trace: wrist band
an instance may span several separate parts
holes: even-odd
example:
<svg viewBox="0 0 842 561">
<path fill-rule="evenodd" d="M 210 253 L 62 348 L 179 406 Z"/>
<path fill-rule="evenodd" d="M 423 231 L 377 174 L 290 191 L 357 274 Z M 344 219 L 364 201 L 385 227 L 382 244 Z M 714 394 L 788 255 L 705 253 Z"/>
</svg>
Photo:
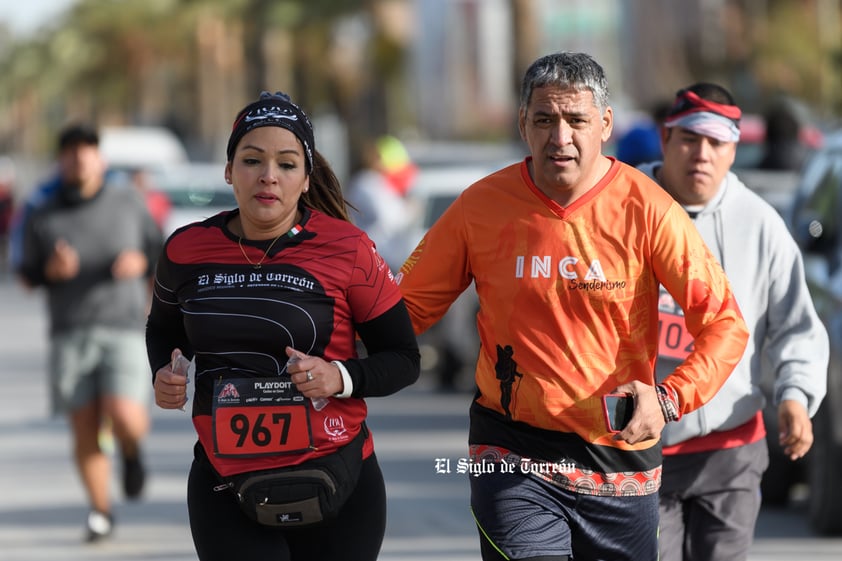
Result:
<svg viewBox="0 0 842 561">
<path fill-rule="evenodd" d="M 677 421 L 680 417 L 677 400 L 671 390 L 662 384 L 658 384 L 655 386 L 658 399 L 664 418 L 666 422 Z"/>
<path fill-rule="evenodd" d="M 341 398 L 346 398 L 351 397 L 353 390 L 353 382 L 347 369 L 341 361 L 335 360 L 330 362 L 337 366 L 340 372 L 343 382 L 343 391 L 333 395 L 334 397 Z"/>
</svg>

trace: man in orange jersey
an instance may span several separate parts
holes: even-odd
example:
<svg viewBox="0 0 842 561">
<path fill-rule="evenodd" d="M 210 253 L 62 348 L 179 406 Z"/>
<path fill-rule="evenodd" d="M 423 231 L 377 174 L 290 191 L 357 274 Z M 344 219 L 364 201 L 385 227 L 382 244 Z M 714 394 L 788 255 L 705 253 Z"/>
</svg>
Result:
<svg viewBox="0 0 842 561">
<path fill-rule="evenodd" d="M 708 404 L 663 430 L 663 479 L 660 494 L 660 561 L 747 560 L 761 503 L 760 484 L 769 459 L 762 412 L 765 400 L 760 384 L 765 372 L 775 377 L 773 402 L 777 405 L 780 442 L 788 458 L 794 461 L 807 453 L 814 439 L 810 417 L 816 413 L 825 394 L 829 353 L 828 335 L 815 310 L 806 282 L 801 253 L 778 212 L 730 172 L 740 135 L 741 112 L 730 93 L 720 85 L 701 82 L 680 90 L 661 129 L 664 158 L 639 168 L 660 183 L 684 208 L 728 275 L 752 335 L 747 350 L 723 387 Z M 668 294 L 662 294 L 660 305 L 661 323 L 657 379 L 667 378 L 682 361 L 693 341 L 686 329 L 683 316 Z"/>
<path fill-rule="evenodd" d="M 701 406 L 716 393 L 744 352 L 748 333 L 727 279 L 682 208 L 654 182 L 635 169 L 602 154 L 603 144 L 611 135 L 613 120 L 603 68 L 587 54 L 562 52 L 545 56 L 532 63 L 522 82 L 518 126 L 531 154 L 523 162 L 501 169 L 467 188 L 429 231 L 400 270 L 398 278 L 417 333 L 438 321 L 461 292 L 474 282 L 481 306 L 476 319 L 481 342 L 475 377 L 478 391 L 470 409 L 470 461 L 482 464 L 481 476 L 471 477 L 471 504 L 485 561 L 506 559 L 556 561 L 569 559 L 656 560 L 658 553 L 658 493 L 662 459 L 659 438 L 664 425 Z M 659 286 L 663 284 L 683 309 L 696 346 L 672 374 L 656 385 L 654 373 L 658 339 Z M 627 424 L 614 434 L 607 426 L 603 397 L 613 391 L 629 394 L 633 413 Z"/>
</svg>

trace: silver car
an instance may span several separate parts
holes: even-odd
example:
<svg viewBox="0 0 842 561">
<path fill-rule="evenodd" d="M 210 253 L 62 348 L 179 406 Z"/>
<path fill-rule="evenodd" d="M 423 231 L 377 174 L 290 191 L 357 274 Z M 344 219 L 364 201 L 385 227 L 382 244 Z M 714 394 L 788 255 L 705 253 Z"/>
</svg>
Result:
<svg viewBox="0 0 842 561">
<path fill-rule="evenodd" d="M 152 188 L 166 195 L 170 203 L 170 209 L 162 227 L 166 237 L 178 228 L 187 224 L 203 220 L 223 210 L 231 210 L 238 206 L 231 186 L 224 181 L 224 163 L 202 162 L 166 166 L 154 171 L 152 177 Z"/>
</svg>

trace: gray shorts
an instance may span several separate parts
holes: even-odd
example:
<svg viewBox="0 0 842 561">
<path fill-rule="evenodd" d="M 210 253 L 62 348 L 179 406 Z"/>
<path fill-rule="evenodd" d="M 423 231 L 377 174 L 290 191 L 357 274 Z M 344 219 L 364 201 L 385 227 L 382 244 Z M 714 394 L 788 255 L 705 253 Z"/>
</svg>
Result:
<svg viewBox="0 0 842 561">
<path fill-rule="evenodd" d="M 762 476 L 768 465 L 768 452 L 766 440 L 763 438 L 752 444 L 707 452 L 691 453 L 664 457 L 662 483 L 660 494 L 660 561 L 679 561 L 683 559 L 706 560 L 745 560 L 748 556 L 761 503 L 760 486 Z"/>
<path fill-rule="evenodd" d="M 76 329 L 52 336 L 49 363 L 51 406 L 54 415 L 64 414 L 88 404 L 97 398 L 105 396 L 117 396 L 127 398 L 145 405 L 150 402 L 152 378 L 146 352 L 145 337 L 142 331 L 97 327 Z"/>
</svg>

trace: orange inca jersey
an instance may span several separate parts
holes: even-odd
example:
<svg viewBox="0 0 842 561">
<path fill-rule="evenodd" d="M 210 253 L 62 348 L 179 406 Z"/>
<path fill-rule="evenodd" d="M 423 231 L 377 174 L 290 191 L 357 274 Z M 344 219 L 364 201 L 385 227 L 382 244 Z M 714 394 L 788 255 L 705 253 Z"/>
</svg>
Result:
<svg viewBox="0 0 842 561">
<path fill-rule="evenodd" d="M 402 267 L 398 279 L 417 333 L 421 333 L 442 317 L 456 297 L 473 282 L 480 302 L 477 323 L 481 348 L 476 368 L 477 404 L 499 414 L 501 419 L 547 430 L 578 435 L 584 442 L 618 448 L 643 450 L 657 444 L 652 440 L 633 446 L 613 440 L 605 425 L 601 397 L 622 384 L 636 379 L 653 385 L 657 351 L 659 284 L 663 284 L 685 311 L 688 329 L 695 337 L 695 348 L 663 383 L 677 393 L 681 414 L 698 408 L 715 394 L 742 355 L 748 333 L 724 273 L 683 210 L 660 187 L 633 168 L 613 160 L 609 173 L 585 195 L 564 209 L 540 192 L 529 177 L 527 160 L 494 173 L 466 189 L 433 226 Z"/>
</svg>

